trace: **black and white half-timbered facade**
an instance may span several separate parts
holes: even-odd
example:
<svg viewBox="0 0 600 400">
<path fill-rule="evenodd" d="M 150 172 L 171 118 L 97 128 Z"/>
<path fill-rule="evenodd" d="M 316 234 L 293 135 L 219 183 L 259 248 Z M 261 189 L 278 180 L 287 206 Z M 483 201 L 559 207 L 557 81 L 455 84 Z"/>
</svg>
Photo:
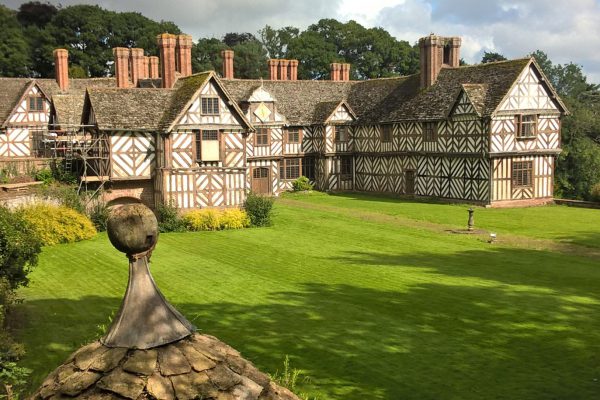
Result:
<svg viewBox="0 0 600 400">
<path fill-rule="evenodd" d="M 233 54 L 227 53 L 222 77 L 213 71 L 190 75 L 188 47 L 177 45 L 187 37 L 164 34 L 158 37 L 163 80 L 146 72 L 126 70 L 134 64 L 118 59 L 128 52 L 115 49 L 116 84 L 88 84 L 83 96 L 79 90 L 71 103 L 65 101 L 69 91 L 44 89 L 36 80 L 21 84 L 22 90 L 11 114 L 5 104 L 3 123 L 15 125 L 0 132 L 0 158 L 31 155 L 31 141 L 25 140 L 21 121 L 54 122 L 70 114 L 81 115 L 79 131 L 98 144 L 93 162 L 84 179 L 104 184 L 112 197 L 134 196 L 151 205 L 172 202 L 181 209 L 241 206 L 248 191 L 276 195 L 291 188 L 291 182 L 301 176 L 309 177 L 318 190 L 375 192 L 441 198 L 496 206 L 544 203 L 552 199 L 555 161 L 560 151 L 560 120 L 567 110 L 534 60 L 530 58 L 459 67 L 460 39 L 431 35 L 421 39 L 421 73 L 409 76 L 350 82 L 347 64 L 332 64 L 332 80 L 308 81 L 297 80 L 295 60 L 269 60 L 270 80 L 234 79 L 233 74 Z M 39 111 L 37 103 L 29 105 L 31 98 L 42 98 Z M 177 65 L 177 71 L 168 71 L 169 66 Z M 71 84 L 81 89 L 84 82 Z"/>
</svg>

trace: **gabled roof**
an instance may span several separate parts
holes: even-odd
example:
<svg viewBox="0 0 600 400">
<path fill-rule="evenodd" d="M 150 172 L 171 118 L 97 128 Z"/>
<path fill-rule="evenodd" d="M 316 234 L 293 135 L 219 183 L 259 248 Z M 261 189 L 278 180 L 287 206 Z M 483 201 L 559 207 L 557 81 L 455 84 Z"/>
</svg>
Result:
<svg viewBox="0 0 600 400">
<path fill-rule="evenodd" d="M 174 90 L 164 89 L 154 89 L 132 88 L 128 89 L 116 88 L 112 89 L 100 88 L 91 88 L 87 90 L 86 107 L 92 106 L 98 128 L 102 130 L 144 130 L 155 131 L 159 130 L 166 104 L 171 103 L 171 98 L 174 94 Z"/>
<path fill-rule="evenodd" d="M 485 108 L 485 101 L 487 94 L 488 86 L 485 84 L 463 84 L 462 89 L 478 114 L 480 116 L 484 114 Z"/>
<path fill-rule="evenodd" d="M 59 127 L 62 129 L 78 125 L 81 123 L 83 109 L 85 97 L 79 94 L 73 95 L 63 94 L 52 95 L 52 106 L 54 110 L 55 119 L 54 124 L 55 124 L 54 129 Z"/>
<path fill-rule="evenodd" d="M 324 102 L 316 105 L 315 110 L 314 121 L 319 121 L 322 123 L 326 123 L 330 121 L 333 115 L 339 107 L 345 107 L 354 120 L 356 119 L 356 115 L 346 101 L 342 100 L 343 101 Z"/>
<path fill-rule="evenodd" d="M 173 90 L 174 92 L 169 103 L 165 103 L 167 106 L 160 124 L 161 128 L 169 132 L 173 129 L 174 125 L 190 107 L 195 99 L 200 93 L 202 89 L 211 79 L 223 93 L 227 99 L 226 103 L 232 106 L 240 118 L 247 127 L 252 128 L 251 124 L 246 118 L 243 112 L 232 98 L 220 80 L 213 71 L 209 71 L 191 75 L 187 77 L 178 79 L 175 84 Z"/>
<path fill-rule="evenodd" d="M 25 91 L 30 85 L 32 79 L 24 78 L 0 78 L 0 125 L 4 125 L 7 120 L 12 113 Z"/>
</svg>

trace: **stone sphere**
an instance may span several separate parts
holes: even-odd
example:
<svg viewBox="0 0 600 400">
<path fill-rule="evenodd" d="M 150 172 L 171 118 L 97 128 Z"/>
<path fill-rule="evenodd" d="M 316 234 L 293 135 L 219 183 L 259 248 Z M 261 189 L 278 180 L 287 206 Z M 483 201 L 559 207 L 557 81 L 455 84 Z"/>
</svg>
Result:
<svg viewBox="0 0 600 400">
<path fill-rule="evenodd" d="M 146 206 L 142 204 L 126 204 L 112 210 L 109 215 L 107 222 L 107 232 L 110 241 L 116 249 L 129 255 L 139 254 L 148 251 L 154 247 L 158 238 L 158 222 L 153 212 Z"/>
</svg>

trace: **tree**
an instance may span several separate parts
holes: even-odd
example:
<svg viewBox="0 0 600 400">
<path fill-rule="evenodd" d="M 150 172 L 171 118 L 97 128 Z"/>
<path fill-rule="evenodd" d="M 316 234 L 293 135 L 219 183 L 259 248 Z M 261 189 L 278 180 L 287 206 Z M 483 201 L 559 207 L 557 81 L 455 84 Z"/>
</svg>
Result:
<svg viewBox="0 0 600 400">
<path fill-rule="evenodd" d="M 482 58 L 481 63 L 486 63 L 500 61 L 504 61 L 508 59 L 501 54 L 496 52 L 490 52 L 484 51 L 484 54 Z"/>
<path fill-rule="evenodd" d="M 192 69 L 196 72 L 200 72 L 212 70 L 217 71 L 221 71 L 222 63 L 221 51 L 230 48 L 220 40 L 215 38 L 201 38 L 192 46 Z"/>
<path fill-rule="evenodd" d="M 2 26 L 2 34 L 0 38 L 0 76 L 6 77 L 31 76 L 31 66 L 30 49 L 17 18 L 15 12 L 9 9 L 4 6 L 0 5 L 0 26 Z"/>
<path fill-rule="evenodd" d="M 48 2 L 44 3 L 37 1 L 30 1 L 32 2 L 22 3 L 16 15 L 18 20 L 22 26 L 26 27 L 32 25 L 36 26 L 38 28 L 42 28 L 46 26 L 58 12 L 58 9 L 53 5 Z"/>
<path fill-rule="evenodd" d="M 293 39 L 297 38 L 300 32 L 298 28 L 288 26 L 276 30 L 267 25 L 261 30 L 259 30 L 260 40 L 267 51 L 268 57 L 278 59 L 287 58 L 287 52 L 289 44 Z"/>
</svg>

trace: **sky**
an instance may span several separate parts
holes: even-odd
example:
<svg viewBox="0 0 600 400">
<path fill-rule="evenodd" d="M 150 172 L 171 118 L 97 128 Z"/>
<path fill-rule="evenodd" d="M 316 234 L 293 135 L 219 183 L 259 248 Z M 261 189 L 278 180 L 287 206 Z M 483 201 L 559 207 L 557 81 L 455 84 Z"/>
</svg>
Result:
<svg viewBox="0 0 600 400">
<path fill-rule="evenodd" d="M 484 51 L 498 52 L 509 58 L 520 58 L 538 49 L 545 51 L 554 63 L 564 63 L 573 62 L 582 66 L 590 82 L 600 83 L 600 0 L 371 0 L 164 0 L 160 1 L 138 0 L 59 0 L 63 6 L 75 4 L 97 4 L 108 9 L 118 11 L 137 11 L 152 19 L 173 21 L 186 33 L 191 34 L 195 40 L 201 37 L 221 37 L 228 32 L 256 32 L 267 24 L 275 28 L 293 26 L 303 29 L 322 18 L 333 18 L 344 22 L 352 19 L 367 27 L 382 27 L 398 38 L 413 43 L 421 37 L 431 33 L 447 36 L 462 36 L 461 56 L 469 63 L 479 63 Z M 4 4 L 16 10 L 22 0 L 0 0 Z"/>
</svg>

